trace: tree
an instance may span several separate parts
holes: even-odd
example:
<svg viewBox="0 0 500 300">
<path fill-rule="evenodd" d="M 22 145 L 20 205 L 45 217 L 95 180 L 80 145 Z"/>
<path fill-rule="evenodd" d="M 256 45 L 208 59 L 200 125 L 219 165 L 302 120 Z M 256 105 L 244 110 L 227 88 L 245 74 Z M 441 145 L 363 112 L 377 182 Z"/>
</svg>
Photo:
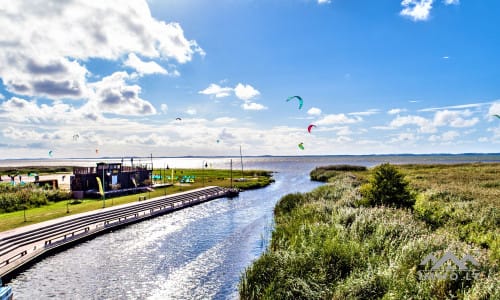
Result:
<svg viewBox="0 0 500 300">
<path fill-rule="evenodd" d="M 363 197 L 363 203 L 374 206 L 382 205 L 387 206 L 410 208 L 415 204 L 415 195 L 411 190 L 408 182 L 402 173 L 398 171 L 398 169 L 388 163 L 384 163 L 374 168 L 368 183 L 363 185 L 360 190 Z"/>
</svg>

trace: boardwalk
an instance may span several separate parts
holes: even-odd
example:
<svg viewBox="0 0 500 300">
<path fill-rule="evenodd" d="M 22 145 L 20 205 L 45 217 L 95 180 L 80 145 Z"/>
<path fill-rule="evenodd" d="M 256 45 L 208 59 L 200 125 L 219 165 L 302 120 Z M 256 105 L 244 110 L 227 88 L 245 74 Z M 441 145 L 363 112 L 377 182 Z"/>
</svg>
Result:
<svg viewBox="0 0 500 300">
<path fill-rule="evenodd" d="M 168 196 L 157 197 L 149 200 L 112 207 L 86 213 L 79 214 L 15 229 L 0 233 L 0 275 L 4 281 L 8 281 L 14 275 L 29 263 L 50 253 L 69 245 L 119 227 L 200 203 L 214 199 L 230 195 L 234 192 L 220 187 L 211 186 Z"/>
</svg>

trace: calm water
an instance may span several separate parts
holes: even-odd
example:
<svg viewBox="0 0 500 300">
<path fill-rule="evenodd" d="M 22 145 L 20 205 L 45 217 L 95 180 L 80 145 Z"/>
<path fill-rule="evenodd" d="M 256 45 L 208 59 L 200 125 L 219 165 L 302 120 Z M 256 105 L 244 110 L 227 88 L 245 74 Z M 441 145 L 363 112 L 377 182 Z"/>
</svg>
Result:
<svg viewBox="0 0 500 300">
<path fill-rule="evenodd" d="M 346 156 L 324 157 L 270 157 L 244 158 L 244 169 L 264 169 L 276 171 L 274 175 L 276 182 L 265 188 L 241 193 L 239 197 L 232 199 L 219 199 L 143 222 L 100 236 L 43 260 L 11 281 L 16 299 L 232 299 L 238 298 L 237 287 L 241 272 L 266 249 L 272 227 L 273 208 L 280 197 L 288 193 L 309 191 L 320 184 L 309 181 L 308 172 L 316 166 L 343 163 L 371 166 L 384 162 L 401 163 L 443 163 L 500 161 L 500 155 L 476 156 Z M 229 168 L 229 158 L 154 158 L 154 167 L 201 167 L 206 162 L 212 168 Z M 51 165 L 95 165 L 94 160 L 50 160 Z M 0 161 L 0 165 L 33 165 L 37 164 L 48 165 L 47 161 L 16 160 L 12 161 Z M 233 168 L 239 170 L 241 166 L 239 158 L 233 158 Z"/>
</svg>

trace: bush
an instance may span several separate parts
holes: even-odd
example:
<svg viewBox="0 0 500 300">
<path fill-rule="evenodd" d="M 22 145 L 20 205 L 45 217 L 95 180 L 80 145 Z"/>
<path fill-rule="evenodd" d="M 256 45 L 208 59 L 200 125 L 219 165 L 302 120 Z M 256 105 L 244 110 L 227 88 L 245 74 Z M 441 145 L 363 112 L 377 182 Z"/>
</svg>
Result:
<svg viewBox="0 0 500 300">
<path fill-rule="evenodd" d="M 362 203 L 372 206 L 378 206 L 382 205 L 387 206 L 392 206 L 402 208 L 412 208 L 415 202 L 415 196 L 409 188 L 409 184 L 402 173 L 400 172 L 392 165 L 385 163 L 374 168 L 368 183 L 363 185 L 360 190 L 363 197 Z"/>
<path fill-rule="evenodd" d="M 355 172 L 366 171 L 366 166 L 346 165 L 331 165 L 329 166 L 324 166 L 316 168 L 310 172 L 310 176 L 311 180 L 324 182 L 328 182 L 330 178 L 336 177 L 341 172 Z"/>
</svg>

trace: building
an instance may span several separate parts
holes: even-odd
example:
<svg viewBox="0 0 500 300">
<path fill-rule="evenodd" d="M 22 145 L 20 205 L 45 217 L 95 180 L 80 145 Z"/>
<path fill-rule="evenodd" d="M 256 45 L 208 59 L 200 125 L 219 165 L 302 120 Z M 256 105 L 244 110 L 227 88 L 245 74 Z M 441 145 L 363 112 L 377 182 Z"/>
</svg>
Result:
<svg viewBox="0 0 500 300">
<path fill-rule="evenodd" d="M 151 184 L 152 169 L 152 165 L 139 165 L 125 166 L 121 163 L 106 163 L 102 162 L 96 164 L 96 167 L 74 167 L 73 174 L 70 179 L 70 187 L 74 198 L 93 197 L 100 197 L 97 178 L 98 176 L 103 184 L 105 196 L 109 197 L 128 194 L 143 192 L 149 188 Z"/>
</svg>

